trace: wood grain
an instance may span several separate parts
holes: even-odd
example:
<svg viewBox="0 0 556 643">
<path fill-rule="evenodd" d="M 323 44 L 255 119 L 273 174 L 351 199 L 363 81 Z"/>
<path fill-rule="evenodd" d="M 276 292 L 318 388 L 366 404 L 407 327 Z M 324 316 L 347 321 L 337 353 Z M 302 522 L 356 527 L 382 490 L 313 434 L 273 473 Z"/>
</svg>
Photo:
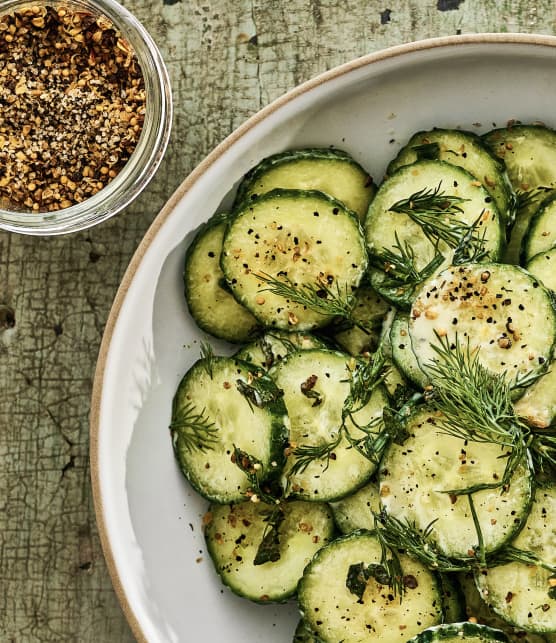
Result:
<svg viewBox="0 0 556 643">
<path fill-rule="evenodd" d="M 554 34 L 556 28 L 554 4 L 551 0 L 398 0 L 394 2 L 371 0 L 292 0 L 286 3 L 275 0 L 126 0 L 126 4 L 148 28 L 163 52 L 172 79 L 176 114 L 170 147 L 159 173 L 143 195 L 121 215 L 92 230 L 61 238 L 41 239 L 0 233 L 0 640 L 9 642 L 68 641 L 107 643 L 133 640 L 113 592 L 100 549 L 91 499 L 88 463 L 88 418 L 92 376 L 103 328 L 122 275 L 133 253 L 155 215 L 182 180 L 209 151 L 254 112 L 300 82 L 355 57 L 401 42 L 456 33 L 509 31 Z"/>
</svg>

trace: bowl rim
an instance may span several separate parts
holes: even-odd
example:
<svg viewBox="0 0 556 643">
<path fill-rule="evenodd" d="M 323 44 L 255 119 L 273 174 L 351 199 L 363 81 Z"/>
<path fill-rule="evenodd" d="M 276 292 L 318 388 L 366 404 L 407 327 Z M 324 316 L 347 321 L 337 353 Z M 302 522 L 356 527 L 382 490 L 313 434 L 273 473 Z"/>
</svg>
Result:
<svg viewBox="0 0 556 643">
<path fill-rule="evenodd" d="M 291 101 L 323 84 L 361 68 L 383 61 L 427 50 L 464 45 L 501 45 L 513 44 L 556 48 L 556 36 L 524 33 L 497 33 L 485 32 L 480 33 L 434 37 L 393 46 L 361 56 L 321 73 L 289 90 L 255 113 L 230 134 L 203 159 L 184 180 L 170 197 L 151 224 L 133 255 L 120 283 L 107 320 L 100 347 L 93 382 L 90 415 L 90 470 L 94 508 L 100 540 L 106 563 L 117 598 L 133 634 L 139 643 L 147 643 L 147 639 L 129 599 L 117 568 L 116 558 L 112 549 L 105 521 L 99 469 L 99 441 L 100 419 L 104 376 L 113 334 L 124 302 L 135 275 L 145 255 L 159 231 L 177 205 L 212 165 L 231 147 L 262 121 Z"/>
</svg>

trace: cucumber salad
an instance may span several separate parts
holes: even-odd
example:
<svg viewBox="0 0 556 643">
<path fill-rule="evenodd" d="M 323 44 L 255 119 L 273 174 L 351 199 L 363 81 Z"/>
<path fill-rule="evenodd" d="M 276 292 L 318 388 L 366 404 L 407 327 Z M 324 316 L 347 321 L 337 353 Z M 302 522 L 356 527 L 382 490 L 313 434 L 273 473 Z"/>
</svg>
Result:
<svg viewBox="0 0 556 643">
<path fill-rule="evenodd" d="M 556 132 L 544 126 L 514 123 L 481 136 L 463 130 L 437 129 L 415 133 L 392 161 L 379 185 L 351 155 L 334 148 L 289 150 L 262 160 L 243 177 L 231 211 L 216 214 L 198 230 L 185 255 L 185 297 L 192 317 L 209 338 L 202 343 L 200 357 L 182 378 L 173 401 L 170 432 L 177 463 L 190 485 L 208 501 L 202 527 L 215 572 L 233 593 L 258 603 L 297 601 L 301 620 L 290 640 L 319 642 L 479 640 L 556 641 L 556 269 Z M 210 336 L 236 345 L 232 356 L 215 354 Z"/>
</svg>

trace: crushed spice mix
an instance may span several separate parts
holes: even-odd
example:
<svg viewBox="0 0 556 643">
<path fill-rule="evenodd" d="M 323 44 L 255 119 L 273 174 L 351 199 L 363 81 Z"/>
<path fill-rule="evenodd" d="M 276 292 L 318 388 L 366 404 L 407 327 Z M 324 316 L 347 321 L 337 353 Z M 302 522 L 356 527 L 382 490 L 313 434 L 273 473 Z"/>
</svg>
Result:
<svg viewBox="0 0 556 643">
<path fill-rule="evenodd" d="M 61 5 L 29 7 L 0 17 L 0 205 L 5 208 L 42 212 L 55 211 L 78 203 L 95 194 L 114 179 L 129 159 L 138 142 L 144 120 L 146 97 L 143 75 L 134 51 L 108 18 Z"/>
</svg>

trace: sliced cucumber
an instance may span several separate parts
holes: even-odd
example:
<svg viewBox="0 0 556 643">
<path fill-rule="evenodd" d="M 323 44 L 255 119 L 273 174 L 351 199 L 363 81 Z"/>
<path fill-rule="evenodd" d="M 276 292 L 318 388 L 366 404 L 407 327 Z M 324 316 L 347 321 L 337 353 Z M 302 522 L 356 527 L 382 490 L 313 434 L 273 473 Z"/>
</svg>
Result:
<svg viewBox="0 0 556 643">
<path fill-rule="evenodd" d="M 508 643 L 508 638 L 503 631 L 475 623 L 467 622 L 461 622 L 457 623 L 451 623 L 434 626 L 423 631 L 411 639 L 408 643 L 436 643 L 440 641 L 444 641 L 448 643 L 456 643 L 457 641 L 474 640 L 480 642 L 493 642 Z"/>
<path fill-rule="evenodd" d="M 556 196 L 553 195 L 543 201 L 539 209 L 534 212 L 523 239 L 522 247 L 521 260 L 524 265 L 539 253 L 548 251 L 556 246 Z"/>
<path fill-rule="evenodd" d="M 372 268 L 370 273 L 371 283 L 378 292 L 397 306 L 405 306 L 411 301 L 413 292 L 412 284 L 418 284 L 417 276 L 406 276 L 406 269 L 402 270 L 402 251 L 409 256 L 413 273 L 425 273 L 433 263 L 437 267 L 451 263 L 455 259 L 457 244 L 453 237 L 448 244 L 446 234 L 454 235 L 460 244 L 471 235 L 475 241 L 467 249 L 473 258 L 473 251 L 486 252 L 491 261 L 496 261 L 502 252 L 505 241 L 505 235 L 498 210 L 492 198 L 476 178 L 462 168 L 440 161 L 420 161 L 408 166 L 404 166 L 383 182 L 370 206 L 365 223 L 365 232 Z M 428 235 L 422 222 L 412 220 L 408 213 L 394 212 L 391 208 L 403 201 L 410 210 L 420 211 L 418 194 L 427 194 L 426 204 L 422 204 L 421 220 L 425 215 L 430 219 L 430 208 L 434 205 L 440 209 L 428 224 Z M 458 209 L 448 213 L 448 196 L 464 200 L 453 205 Z M 393 259 L 390 253 L 399 259 Z"/>
<path fill-rule="evenodd" d="M 550 364 L 548 372 L 542 377 L 527 388 L 523 394 L 514 404 L 514 409 L 517 415 L 527 422 L 527 424 L 536 429 L 545 429 L 551 426 L 556 418 L 556 366 L 553 359 Z"/>
<path fill-rule="evenodd" d="M 355 212 L 362 220 L 366 214 L 370 202 L 376 192 L 376 188 L 371 177 L 350 155 L 343 151 L 331 148 L 311 148 L 283 152 L 266 158 L 249 171 L 239 185 L 236 200 L 236 206 L 240 205 L 246 200 L 252 200 L 269 191 L 276 188 L 319 190 L 344 203 L 346 207 Z"/>
<path fill-rule="evenodd" d="M 229 216 L 224 214 L 215 216 L 199 229 L 187 251 L 185 260 L 184 277 L 185 296 L 190 313 L 200 328 L 216 337 L 233 342 L 244 342 L 252 338 L 257 334 L 258 322 L 252 314 L 236 301 L 226 285 L 220 263 L 223 236 L 226 229 Z"/>
<path fill-rule="evenodd" d="M 421 367 L 425 372 L 436 355 L 434 347 L 439 345 L 440 338 L 454 346 L 458 342 L 468 346 L 471 353 L 477 352 L 479 361 L 493 373 L 502 374 L 510 381 L 544 364 L 552 355 L 556 329 L 556 318 L 550 294 L 533 276 L 517 266 L 501 264 L 467 264 L 445 269 L 423 283 L 414 301 L 409 322 L 409 331 L 414 352 Z"/>
<path fill-rule="evenodd" d="M 263 325 L 286 330 L 306 331 L 323 325 L 331 320 L 331 316 L 314 311 L 302 304 L 269 291 L 269 285 L 261 276 L 292 285 L 298 293 L 310 287 L 323 299 L 327 298 L 326 288 L 349 298 L 363 277 L 367 264 L 365 245 L 357 218 L 339 202 L 317 191 L 274 190 L 238 209 L 224 238 L 221 264 L 229 284 L 237 299 L 256 316 Z"/>
<path fill-rule="evenodd" d="M 513 626 L 496 614 L 490 609 L 482 598 L 477 588 L 472 571 L 466 573 L 458 574 L 458 580 L 464 596 L 466 612 L 467 617 L 475 622 L 489 626 L 504 631 L 512 643 L 547 643 L 547 640 L 541 635 L 529 632 Z"/>
<path fill-rule="evenodd" d="M 253 342 L 245 346 L 236 353 L 235 357 L 251 363 L 260 368 L 267 370 L 280 361 L 287 355 L 298 350 L 304 350 L 316 348 L 325 348 L 326 344 L 320 339 L 308 333 L 287 332 L 275 330 L 266 333 Z"/>
<path fill-rule="evenodd" d="M 370 426 L 368 433 L 357 427 L 349 416 L 345 418 L 345 426 L 341 427 L 344 404 L 350 393 L 350 372 L 354 370 L 356 363 L 354 359 L 342 353 L 328 350 L 308 350 L 290 354 L 270 371 L 270 375 L 283 392 L 290 423 L 290 448 L 283 474 L 284 485 L 290 495 L 306 500 L 327 501 L 339 499 L 355 491 L 367 482 L 376 468 L 376 463 L 362 454 L 348 439 L 347 434 L 356 440 L 377 434 L 383 426 L 382 421 L 383 408 L 387 403 L 387 395 L 383 387 L 377 386 L 367 402 L 352 415 L 360 427 Z M 315 454 L 318 450 L 322 451 L 322 458 Z"/>
<path fill-rule="evenodd" d="M 549 565 L 556 566 L 556 526 L 553 521 L 556 514 L 556 482 L 551 485 L 547 485 L 537 488 L 529 515 L 525 524 L 512 543 L 516 548 L 532 552 L 538 556 L 540 560 Z"/>
<path fill-rule="evenodd" d="M 271 380 L 246 363 L 231 358 L 213 357 L 198 360 L 182 379 L 173 400 L 171 430 L 174 451 L 183 473 L 195 489 L 204 497 L 215 502 L 223 503 L 243 501 L 250 486 L 248 478 L 233 461 L 234 446 L 260 461 L 260 479 L 276 478 L 281 469 L 287 432 L 285 425 L 287 412 L 280 392 Z"/>
<path fill-rule="evenodd" d="M 222 580 L 234 593 L 260 603 L 283 601 L 294 594 L 305 567 L 316 552 L 333 538 L 334 524 L 331 512 L 326 504 L 296 501 L 280 504 L 281 509 L 264 503 L 248 501 L 233 505 L 212 505 L 205 519 L 205 537 L 208 549 L 216 569 Z M 261 547 L 265 546 L 271 528 L 275 529 L 279 545 L 273 548 L 269 555 L 264 554 L 263 559 L 271 558 L 265 562 L 261 562 Z M 279 511 L 281 515 L 278 523 L 274 523 Z"/>
<path fill-rule="evenodd" d="M 339 529 L 343 534 L 347 534 L 359 529 L 365 529 L 371 532 L 375 528 L 373 512 L 377 514 L 380 510 L 380 500 L 378 486 L 374 481 L 367 484 L 354 493 L 340 500 L 330 503 L 333 513 L 335 521 Z"/>
<path fill-rule="evenodd" d="M 556 592 L 554 591 L 556 574 L 539 565 L 512 562 L 507 564 L 483 570 L 476 574 L 477 587 L 486 603 L 501 617 L 517 627 L 536 633 L 556 632 Z M 511 544 L 516 548 L 532 552 L 545 564 L 554 568 L 556 564 L 556 529 L 554 525 L 554 516 L 556 512 L 556 485 L 538 489 L 531 510 L 524 527 Z"/>
<path fill-rule="evenodd" d="M 482 139 L 475 133 L 461 130 L 445 129 L 440 128 L 427 131 L 417 132 L 400 151 L 397 156 L 388 166 L 387 172 L 388 176 L 400 167 L 411 164 L 418 160 L 427 159 L 441 160 L 464 168 L 480 181 L 485 189 L 491 194 L 507 226 L 514 222 L 516 199 L 503 162 L 487 147 Z"/>
<path fill-rule="evenodd" d="M 400 555 L 404 578 L 409 579 L 402 600 L 394 596 L 390 587 L 370 578 L 360 598 L 349 590 L 346 581 L 352 565 L 381 565 L 381 546 L 371 533 L 360 531 L 337 539 L 320 550 L 307 567 L 299 584 L 298 599 L 303 617 L 310 629 L 326 643 L 348 643 L 372 640 L 380 642 L 405 641 L 425 628 L 440 622 L 442 616 L 440 592 L 434 575 L 419 563 L 404 555 Z"/>
<path fill-rule="evenodd" d="M 556 248 L 552 248 L 539 253 L 530 258 L 526 264 L 526 269 L 543 283 L 544 286 L 553 291 L 556 291 L 556 274 L 555 270 L 556 260 Z"/>
<path fill-rule="evenodd" d="M 433 411 L 422 409 L 415 412 L 408 420 L 406 428 L 409 436 L 402 444 L 391 443 L 383 458 L 379 470 L 381 500 L 388 513 L 401 520 L 406 520 L 423 533 L 431 525 L 431 535 L 440 550 L 451 558 L 468 559 L 479 546 L 480 541 L 467 497 L 452 495 L 446 491 L 470 488 L 480 484 L 487 484 L 502 480 L 506 464 L 503 447 L 491 443 L 469 442 L 442 432 L 442 419 Z M 477 491 L 472 494 L 473 502 L 481 532 L 484 552 L 492 552 L 511 539 L 524 522 L 529 508 L 532 483 L 529 469 L 525 461 L 515 471 L 507 491 L 499 487 Z"/>
<path fill-rule="evenodd" d="M 394 363 L 403 375 L 407 379 L 419 388 L 423 389 L 429 383 L 429 379 L 421 367 L 413 350 L 412 341 L 409 332 L 409 316 L 401 311 L 398 311 L 391 326 L 390 333 L 390 339 L 392 350 L 392 358 Z"/>
<path fill-rule="evenodd" d="M 402 391 L 406 391 L 410 386 L 406 377 L 402 374 L 400 370 L 393 360 L 392 334 L 391 329 L 397 315 L 397 311 L 392 308 L 386 315 L 383 321 L 381 338 L 380 342 L 387 360 L 387 371 L 384 379 L 384 383 L 390 397 L 396 400 Z"/>
<path fill-rule="evenodd" d="M 507 128 L 502 128 L 491 131 L 484 136 L 485 141 L 498 157 L 504 160 L 510 180 L 518 197 L 518 208 L 516 220 L 507 249 L 506 260 L 510 263 L 518 263 L 522 240 L 532 215 L 544 199 L 556 185 L 556 131 L 539 125 L 514 125 Z"/>
</svg>

